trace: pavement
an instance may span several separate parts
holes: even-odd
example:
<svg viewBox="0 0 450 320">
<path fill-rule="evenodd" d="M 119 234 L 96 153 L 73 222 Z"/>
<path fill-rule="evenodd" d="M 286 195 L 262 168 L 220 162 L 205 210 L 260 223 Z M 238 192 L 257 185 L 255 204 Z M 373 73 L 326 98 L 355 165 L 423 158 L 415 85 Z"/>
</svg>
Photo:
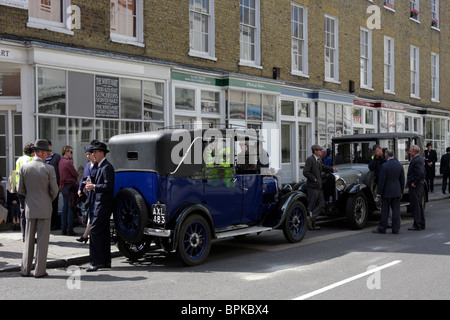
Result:
<svg viewBox="0 0 450 320">
<path fill-rule="evenodd" d="M 85 228 L 80 226 L 73 229 L 79 236 L 74 236 L 60 235 L 60 231 L 52 231 L 50 237 L 47 264 L 47 268 L 64 268 L 73 265 L 80 265 L 89 263 L 89 243 L 86 244 L 75 241 L 83 234 Z M 7 272 L 20 271 L 23 248 L 22 236 L 20 231 L 12 231 L 10 225 L 4 223 L 0 225 L 0 272 Z M 450 199 L 450 194 L 443 194 L 439 191 L 441 187 L 435 185 L 435 192 L 429 194 L 429 201 L 437 201 L 446 199 Z M 113 257 L 122 256 L 116 245 L 111 245 L 111 252 Z"/>
</svg>

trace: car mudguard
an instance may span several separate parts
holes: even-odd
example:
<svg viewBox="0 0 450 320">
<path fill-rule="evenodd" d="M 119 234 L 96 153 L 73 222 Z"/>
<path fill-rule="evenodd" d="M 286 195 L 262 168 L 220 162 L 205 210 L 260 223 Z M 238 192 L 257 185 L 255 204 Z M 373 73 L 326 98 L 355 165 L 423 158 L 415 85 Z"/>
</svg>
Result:
<svg viewBox="0 0 450 320">
<path fill-rule="evenodd" d="M 278 210 L 280 214 L 280 219 L 276 225 L 275 224 L 274 229 L 276 229 L 280 227 L 285 218 L 286 211 L 291 203 L 292 203 L 298 200 L 305 204 L 307 203 L 307 196 L 304 192 L 296 190 L 289 193 L 285 195 L 280 199 L 279 203 Z"/>
<path fill-rule="evenodd" d="M 213 240 L 215 237 L 215 232 L 213 220 L 211 215 L 207 208 L 199 204 L 193 203 L 189 203 L 179 209 L 178 213 L 173 226 L 172 246 L 171 251 L 176 250 L 177 242 L 180 228 L 184 220 L 190 215 L 194 213 L 197 213 L 203 216 L 207 221 L 210 227 L 211 231 L 211 236 Z"/>
</svg>

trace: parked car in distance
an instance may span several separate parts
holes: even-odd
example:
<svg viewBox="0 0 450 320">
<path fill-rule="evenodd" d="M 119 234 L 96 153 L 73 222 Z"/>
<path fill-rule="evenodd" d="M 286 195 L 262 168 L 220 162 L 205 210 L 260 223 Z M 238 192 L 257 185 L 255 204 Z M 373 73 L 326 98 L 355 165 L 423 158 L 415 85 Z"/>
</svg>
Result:
<svg viewBox="0 0 450 320">
<path fill-rule="evenodd" d="M 406 178 L 410 160 L 409 149 L 411 145 L 418 145 L 423 155 L 424 141 L 423 136 L 412 133 L 375 133 L 373 134 L 349 135 L 332 138 L 332 152 L 333 166 L 338 168 L 338 172 L 325 177 L 324 190 L 324 196 L 327 204 L 324 217 L 345 217 L 353 229 L 363 229 L 371 213 L 380 208 L 381 203 L 377 202 L 376 196 L 377 188 L 377 182 L 374 171 L 369 170 L 368 165 L 374 154 L 372 149 L 374 145 L 379 145 L 383 150 L 392 149 L 395 156 L 403 166 Z M 402 204 L 409 206 L 409 190 L 405 187 Z M 306 186 L 302 183 L 294 188 L 307 194 Z M 428 200 L 428 189 L 426 183 L 423 201 L 424 205 Z"/>
<path fill-rule="evenodd" d="M 307 230 L 307 214 L 304 204 L 304 194 L 289 187 L 279 190 L 276 179 L 267 172 L 266 153 L 262 148 L 261 139 L 255 130 L 225 128 L 221 129 L 195 130 L 175 129 L 151 132 L 119 135 L 112 137 L 109 141 L 110 154 L 109 158 L 115 169 L 115 198 L 113 216 L 118 239 L 118 247 L 125 256 L 136 259 L 142 256 L 149 250 L 151 241 L 167 252 L 175 251 L 185 264 L 191 266 L 203 263 L 208 256 L 212 240 L 258 233 L 277 229 L 282 231 L 288 242 L 298 242 L 302 240 Z"/>
</svg>

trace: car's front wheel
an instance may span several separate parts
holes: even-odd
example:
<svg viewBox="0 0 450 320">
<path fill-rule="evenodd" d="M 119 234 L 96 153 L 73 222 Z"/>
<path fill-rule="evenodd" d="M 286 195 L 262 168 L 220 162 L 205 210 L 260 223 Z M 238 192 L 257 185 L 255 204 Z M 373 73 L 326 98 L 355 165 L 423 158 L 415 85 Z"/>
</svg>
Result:
<svg viewBox="0 0 450 320">
<path fill-rule="evenodd" d="M 365 195 L 361 190 L 357 193 L 349 196 L 347 200 L 346 211 L 346 216 L 348 221 L 353 229 L 360 229 L 364 228 L 367 222 L 369 213 L 369 208 L 367 199 Z"/>
<path fill-rule="evenodd" d="M 304 237 L 306 233 L 307 229 L 307 211 L 304 205 L 300 201 L 296 201 L 291 204 L 287 210 L 282 230 L 286 240 L 292 243 L 300 242 Z"/>
<path fill-rule="evenodd" d="M 209 254 L 211 246 L 211 231 L 208 222 L 201 215 L 193 214 L 186 218 L 183 222 L 179 231 L 177 247 L 177 254 L 184 263 L 189 266 L 193 266 L 201 264 L 205 261 Z"/>
</svg>

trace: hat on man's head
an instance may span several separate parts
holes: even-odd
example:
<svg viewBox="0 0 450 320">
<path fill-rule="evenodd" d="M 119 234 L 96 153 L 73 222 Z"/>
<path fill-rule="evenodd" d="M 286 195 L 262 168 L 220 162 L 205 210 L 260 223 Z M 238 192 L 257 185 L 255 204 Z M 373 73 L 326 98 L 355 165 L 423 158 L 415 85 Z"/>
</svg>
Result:
<svg viewBox="0 0 450 320">
<path fill-rule="evenodd" d="M 33 149 L 35 150 L 52 151 L 49 146 L 48 140 L 44 139 L 37 139 L 34 144 Z"/>
<path fill-rule="evenodd" d="M 94 151 L 92 150 L 97 150 L 104 151 L 105 153 L 105 154 L 109 152 L 109 150 L 107 150 L 107 147 L 105 143 L 99 142 L 97 142 L 92 145 L 92 149 L 90 150 Z"/>
</svg>

